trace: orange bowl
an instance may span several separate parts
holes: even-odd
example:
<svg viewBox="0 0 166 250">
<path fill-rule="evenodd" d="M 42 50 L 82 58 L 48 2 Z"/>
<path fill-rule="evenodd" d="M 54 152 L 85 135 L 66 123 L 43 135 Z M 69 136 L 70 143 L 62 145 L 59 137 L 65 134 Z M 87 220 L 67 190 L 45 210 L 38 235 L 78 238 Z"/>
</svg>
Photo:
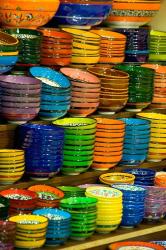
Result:
<svg viewBox="0 0 166 250">
<path fill-rule="evenodd" d="M 29 0 L 31 1 L 23 0 L 1 0 L 0 17 L 0 22 L 2 23 L 3 27 L 10 27 L 28 28 L 35 29 L 39 27 L 44 25 L 50 21 L 55 14 L 59 6 L 59 0 Z"/>
</svg>

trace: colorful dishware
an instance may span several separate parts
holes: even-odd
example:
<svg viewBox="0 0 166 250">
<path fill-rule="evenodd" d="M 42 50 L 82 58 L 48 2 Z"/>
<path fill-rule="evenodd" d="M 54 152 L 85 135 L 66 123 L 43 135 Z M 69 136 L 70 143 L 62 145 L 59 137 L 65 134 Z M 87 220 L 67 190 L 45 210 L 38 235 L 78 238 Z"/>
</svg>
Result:
<svg viewBox="0 0 166 250">
<path fill-rule="evenodd" d="M 114 243 L 110 245 L 109 244 L 109 249 L 112 250 L 121 250 L 126 248 L 130 249 L 135 248 L 136 250 L 136 248 L 140 250 L 146 250 L 146 249 L 148 250 L 149 248 L 153 250 L 164 250 L 164 247 L 160 246 L 156 244 L 147 242 L 133 241 L 134 242 L 130 241 L 132 242 L 120 242 Z"/>
<path fill-rule="evenodd" d="M 159 61 L 164 62 L 166 59 L 166 51 L 165 44 L 166 32 L 159 31 L 155 30 L 151 30 L 150 33 L 150 42 L 149 47 L 150 49 L 149 60 L 153 62 L 157 62 Z"/>
<path fill-rule="evenodd" d="M 109 185 L 118 184 L 116 183 L 123 184 L 134 184 L 135 176 L 133 174 L 121 173 L 115 172 L 117 173 L 108 173 L 100 175 L 99 179 L 101 183 L 103 183 Z"/>
<path fill-rule="evenodd" d="M 83 197 L 85 196 L 85 192 L 84 189 L 83 189 L 79 187 L 71 186 L 59 186 L 58 188 L 63 191 L 65 195 L 64 198 L 77 197 Z"/>
</svg>

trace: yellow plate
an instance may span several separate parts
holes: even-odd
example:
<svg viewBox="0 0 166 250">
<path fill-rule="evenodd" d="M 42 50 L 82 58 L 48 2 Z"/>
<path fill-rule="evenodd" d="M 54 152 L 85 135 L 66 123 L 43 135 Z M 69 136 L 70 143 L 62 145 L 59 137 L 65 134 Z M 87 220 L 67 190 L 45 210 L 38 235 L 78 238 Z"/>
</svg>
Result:
<svg viewBox="0 0 166 250">
<path fill-rule="evenodd" d="M 8 157 L 24 155 L 24 151 L 22 150 L 8 149 L 0 149 L 0 157 Z"/>
<path fill-rule="evenodd" d="M 0 176 L 9 177 L 22 176 L 24 173 L 24 171 L 20 172 L 16 172 L 12 173 L 13 172 L 6 173 L 2 172 L 4 173 L 0 172 Z"/>
<path fill-rule="evenodd" d="M 43 246 L 44 245 L 46 240 L 44 238 L 43 240 L 35 241 L 22 241 L 16 240 L 15 243 L 15 247 L 21 248 L 25 248 L 30 249 L 28 248 L 32 249 L 35 248 L 39 248 Z"/>
<path fill-rule="evenodd" d="M 156 120 L 161 120 L 161 122 L 165 122 L 166 124 L 166 115 L 165 114 L 153 113 L 149 113 L 141 112 L 136 115 L 139 116 L 146 118 L 151 119 L 155 121 Z"/>
<path fill-rule="evenodd" d="M 11 164 L 3 164 L 5 165 L 1 164 L 0 165 L 0 169 L 3 168 L 7 169 L 5 168 L 9 169 L 10 168 L 16 168 L 23 167 L 25 164 L 25 162 L 20 162 L 22 163 L 15 164 L 9 163 Z"/>
<path fill-rule="evenodd" d="M 22 156 L 18 156 L 4 157 L 0 157 L 0 163 L 2 162 L 6 163 L 4 162 L 11 162 L 20 161 L 24 161 L 25 157 L 24 159 L 24 155 L 20 155 Z"/>
<path fill-rule="evenodd" d="M 46 228 L 48 224 L 48 220 L 47 218 L 43 216 L 31 215 L 16 215 L 18 216 L 13 216 L 9 218 L 9 221 L 16 222 L 17 224 L 17 228 L 23 229 L 26 230 L 34 230 L 39 229 Z M 27 224 L 28 221 L 34 221 L 39 224 Z M 24 222 L 24 221 L 26 221 L 25 225 Z"/>
</svg>

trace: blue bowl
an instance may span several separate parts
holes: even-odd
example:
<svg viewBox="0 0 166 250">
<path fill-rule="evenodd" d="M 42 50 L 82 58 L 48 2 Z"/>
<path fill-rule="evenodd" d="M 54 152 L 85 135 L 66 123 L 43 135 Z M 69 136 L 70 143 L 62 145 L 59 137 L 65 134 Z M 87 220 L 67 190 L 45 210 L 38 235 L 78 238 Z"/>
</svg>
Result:
<svg viewBox="0 0 166 250">
<path fill-rule="evenodd" d="M 68 88 L 65 88 L 53 87 L 49 85 L 42 82 L 42 92 L 40 93 L 44 94 L 48 94 L 53 95 L 51 94 L 58 95 L 62 95 L 66 96 L 67 95 L 71 95 L 71 89 L 70 85 Z"/>
<path fill-rule="evenodd" d="M 134 126 L 134 129 L 138 128 L 138 129 L 142 130 L 142 128 L 145 129 L 141 126 L 145 126 L 145 128 L 148 124 L 150 127 L 150 122 L 146 120 L 137 118 L 119 118 L 119 120 L 121 120 L 125 122 L 126 126 Z"/>
<path fill-rule="evenodd" d="M 142 222 L 143 218 L 143 216 L 139 217 L 133 216 L 134 217 L 129 216 L 131 217 L 127 217 L 123 216 L 122 219 L 121 226 L 125 226 L 128 227 L 126 226 L 132 227 L 136 226 Z"/>
<path fill-rule="evenodd" d="M 98 25 L 101 23 L 107 18 L 111 11 L 112 6 L 111 2 L 107 1 L 109 2 L 102 4 L 93 4 L 93 2 L 88 3 L 80 3 L 82 2 L 76 3 L 69 3 L 61 2 L 59 8 L 54 17 L 49 23 L 49 27 L 50 25 L 53 27 L 58 25 L 87 26 L 91 26 Z"/>
<path fill-rule="evenodd" d="M 136 168 L 134 169 L 126 169 L 122 172 L 129 173 L 130 173 L 136 176 L 137 177 L 145 177 L 149 176 L 150 177 L 154 177 L 156 173 L 157 172 L 151 169 L 141 168 Z"/>
<path fill-rule="evenodd" d="M 65 101 L 70 101 L 71 97 L 70 95 L 65 95 L 67 96 L 63 95 L 61 96 L 57 94 L 58 95 L 52 95 L 42 94 L 41 98 L 43 102 L 46 101 L 52 101 L 50 102 L 56 101 L 57 102 L 62 101 L 60 102 Z"/>
<path fill-rule="evenodd" d="M 132 154 L 134 155 L 127 154 L 123 154 L 122 161 L 126 161 L 130 162 L 137 161 L 144 161 L 146 158 L 146 154 L 140 155 Z"/>
<path fill-rule="evenodd" d="M 143 150 L 140 149 L 138 150 L 134 148 L 134 145 L 133 148 L 127 149 L 124 148 L 123 150 L 123 154 L 127 154 L 131 155 L 135 154 L 133 155 L 145 155 L 143 154 L 147 155 L 148 151 L 148 149 L 141 149 Z"/>
<path fill-rule="evenodd" d="M 53 112 L 46 112 L 42 110 L 42 111 L 39 112 L 39 115 L 42 120 L 51 120 L 60 118 L 64 116 L 66 115 L 64 114 L 66 114 L 68 110 Z"/>
<path fill-rule="evenodd" d="M 28 124 L 21 125 L 19 128 L 19 131 L 24 131 L 28 133 L 27 131 L 29 131 L 30 134 L 32 134 L 34 130 L 34 134 L 39 133 L 48 135 L 52 134 L 52 135 L 56 133 L 57 134 L 62 134 L 64 133 L 64 129 L 54 125 L 48 125 L 32 124 L 28 123 Z"/>
<path fill-rule="evenodd" d="M 137 144 L 139 145 L 135 144 L 133 145 L 132 143 L 128 144 L 130 143 L 125 143 L 124 145 L 124 149 L 132 149 L 134 146 L 134 150 L 140 150 L 147 149 L 149 147 L 149 143 L 143 144 Z"/>
<path fill-rule="evenodd" d="M 140 131 L 136 130 L 138 131 L 125 130 L 125 135 L 130 137 L 130 136 L 134 137 L 133 136 L 139 137 L 137 136 L 150 136 L 150 130 L 148 129 L 144 130 L 138 130 Z"/>
<path fill-rule="evenodd" d="M 9 66 L 0 66 L 0 74 L 1 74 L 5 73 L 11 70 L 13 68 Z"/>
<path fill-rule="evenodd" d="M 0 56 L 0 66 L 14 66 L 18 60 L 18 56 Z"/>
<path fill-rule="evenodd" d="M 69 105 L 65 105 L 61 104 L 63 105 L 57 104 L 47 105 L 43 105 L 41 102 L 40 109 L 42 111 L 48 111 L 46 110 L 51 111 L 55 111 L 53 112 L 58 111 L 68 111 L 70 109 L 70 105 L 68 104 Z"/>
<path fill-rule="evenodd" d="M 136 145 L 141 144 L 149 144 L 150 138 L 148 137 L 142 137 L 140 138 L 136 137 L 138 138 L 132 137 L 134 138 L 125 136 L 124 143 L 127 144 L 138 144 Z"/>
</svg>

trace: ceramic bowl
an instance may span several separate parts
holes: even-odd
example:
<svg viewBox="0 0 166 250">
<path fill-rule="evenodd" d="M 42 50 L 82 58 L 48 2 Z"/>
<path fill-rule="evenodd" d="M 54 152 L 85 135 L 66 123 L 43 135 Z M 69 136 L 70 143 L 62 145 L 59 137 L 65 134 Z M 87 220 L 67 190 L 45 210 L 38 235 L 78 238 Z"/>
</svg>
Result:
<svg viewBox="0 0 166 250">
<path fill-rule="evenodd" d="M 40 26 L 42 26 L 46 24 L 53 17 L 59 6 L 59 1 L 55 1 L 49 0 L 49 5 L 47 5 L 48 1 L 47 3 L 45 0 L 42 1 L 42 3 L 37 0 L 34 2 L 29 2 L 17 0 L 15 3 L 9 0 L 8 2 L 3 1 L 2 3 L 1 14 L 1 23 L 2 21 L 4 27 L 15 27 L 28 28 L 32 28 L 34 29 Z M 41 11 L 40 9 L 41 3 L 43 7 Z M 32 16 L 30 17 L 32 18 L 27 18 L 28 15 Z M 15 19 L 15 15 L 17 15 L 17 20 Z"/>
<path fill-rule="evenodd" d="M 144 248 L 151 248 L 155 250 L 164 250 L 164 248 L 156 244 L 147 242 L 135 241 L 132 242 L 132 241 L 128 242 L 120 242 L 114 243 L 109 246 L 109 249 L 113 250 L 117 250 L 121 248 L 123 249 L 124 248 L 141 248 L 139 249 Z"/>
<path fill-rule="evenodd" d="M 115 183 L 119 183 L 132 184 L 134 183 L 135 176 L 133 175 L 127 175 L 119 173 L 113 173 L 109 174 L 102 174 L 99 178 L 102 183 L 106 184 L 111 185 Z"/>
</svg>

